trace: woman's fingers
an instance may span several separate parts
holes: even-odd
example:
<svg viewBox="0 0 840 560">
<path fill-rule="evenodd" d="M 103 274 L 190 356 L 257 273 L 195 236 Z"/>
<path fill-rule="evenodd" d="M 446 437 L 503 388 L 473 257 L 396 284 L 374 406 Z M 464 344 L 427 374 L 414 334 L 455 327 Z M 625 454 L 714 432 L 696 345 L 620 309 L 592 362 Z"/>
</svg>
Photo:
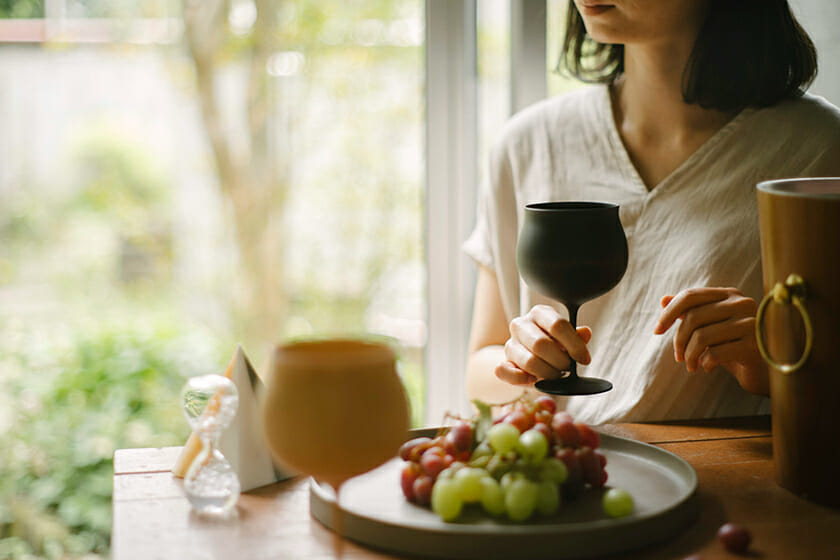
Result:
<svg viewBox="0 0 840 560">
<path fill-rule="evenodd" d="M 743 318 L 754 318 L 756 310 L 756 304 L 751 298 L 747 298 L 735 290 L 719 289 L 709 289 L 713 292 L 725 291 L 728 296 L 724 299 L 699 305 L 685 310 L 681 317 L 681 321 L 674 339 L 674 354 L 677 361 L 688 361 L 686 354 L 689 341 L 695 336 L 708 339 L 710 331 L 699 331 L 718 323 L 727 323 L 739 320 Z"/>
<path fill-rule="evenodd" d="M 495 368 L 495 376 L 501 380 L 514 385 L 529 386 L 536 382 L 537 378 L 523 371 L 510 361 L 504 361 Z"/>
<path fill-rule="evenodd" d="M 725 300 L 730 296 L 732 290 L 725 288 L 693 288 L 681 292 L 672 298 L 666 305 L 660 317 L 654 330 L 654 334 L 662 334 L 668 330 L 676 320 L 693 308 Z"/>
<path fill-rule="evenodd" d="M 684 355 L 686 366 L 689 371 L 695 371 L 699 366 L 704 353 L 719 346 L 737 342 L 746 348 L 749 338 L 753 334 L 755 322 L 753 318 L 746 317 L 728 321 L 716 323 L 699 328 L 693 331 L 685 348 Z"/>
<path fill-rule="evenodd" d="M 547 343 L 552 339 L 560 344 L 561 348 L 573 359 L 583 364 L 587 364 L 592 360 L 584 341 L 576 330 L 567 319 L 563 318 L 554 308 L 544 305 L 538 305 L 533 307 L 525 317 L 536 325 L 548 335 Z M 547 351 L 548 344 L 543 348 L 537 349 L 541 352 Z"/>
<path fill-rule="evenodd" d="M 524 347 L 523 351 L 531 353 L 553 369 L 561 371 L 569 368 L 569 357 L 564 348 L 560 343 L 552 338 L 534 322 L 526 316 L 514 319 L 510 324 L 511 340 L 517 341 Z M 539 373 L 520 360 L 512 360 L 528 371 L 535 373 Z"/>
<path fill-rule="evenodd" d="M 544 378 L 552 379 L 563 376 L 563 371 L 568 368 L 568 357 L 565 357 L 565 366 L 556 367 L 548 363 L 537 355 L 524 345 L 515 337 L 511 337 L 504 346 L 505 358 L 521 370 L 539 379 Z"/>
</svg>

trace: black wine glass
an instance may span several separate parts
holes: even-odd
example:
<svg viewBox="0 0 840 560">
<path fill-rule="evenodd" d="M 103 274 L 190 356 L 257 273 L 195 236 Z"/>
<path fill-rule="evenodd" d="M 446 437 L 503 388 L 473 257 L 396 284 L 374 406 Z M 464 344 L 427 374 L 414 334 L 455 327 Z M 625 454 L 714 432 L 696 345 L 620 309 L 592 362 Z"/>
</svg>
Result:
<svg viewBox="0 0 840 560">
<path fill-rule="evenodd" d="M 569 321 L 573 327 L 577 327 L 577 313 L 582 304 L 607 292 L 619 282 L 626 270 L 628 259 L 628 248 L 624 231 L 619 220 L 618 206 L 610 203 L 594 202 L 546 202 L 525 205 L 524 220 L 517 245 L 516 259 L 521 277 L 532 289 L 565 305 L 569 312 Z M 543 392 L 561 395 L 589 395 L 609 391 L 613 385 L 607 380 L 577 376 L 577 363 L 572 359 L 569 374 L 561 378 L 539 380 L 534 387 Z"/>
</svg>

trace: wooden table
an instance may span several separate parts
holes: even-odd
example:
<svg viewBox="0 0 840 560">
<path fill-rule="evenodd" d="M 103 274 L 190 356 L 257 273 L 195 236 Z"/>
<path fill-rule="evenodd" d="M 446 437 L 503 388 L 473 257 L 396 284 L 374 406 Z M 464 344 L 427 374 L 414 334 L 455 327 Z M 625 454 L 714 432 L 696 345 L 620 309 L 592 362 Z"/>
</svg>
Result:
<svg viewBox="0 0 840 560">
<path fill-rule="evenodd" d="M 754 534 L 749 557 L 772 559 L 840 559 L 840 512 L 805 501 L 778 487 L 774 481 L 769 416 L 651 424 L 618 424 L 598 427 L 604 432 L 653 444 L 681 456 L 693 466 L 698 475 L 699 519 L 687 530 L 667 542 L 620 556 L 624 560 L 681 559 L 695 554 L 704 560 L 737 558 L 724 550 L 716 538 L 717 527 L 728 521 L 743 524 Z M 115 455 L 112 554 L 114 560 L 193 559 L 334 559 L 332 533 L 310 517 L 308 506 L 308 482 L 302 477 L 268 486 L 240 496 L 238 519 L 226 522 L 205 520 L 192 514 L 179 481 L 168 472 L 180 448 L 118 450 Z M 348 542 L 343 545 L 342 558 L 348 560 L 378 560 L 396 558 Z"/>
</svg>

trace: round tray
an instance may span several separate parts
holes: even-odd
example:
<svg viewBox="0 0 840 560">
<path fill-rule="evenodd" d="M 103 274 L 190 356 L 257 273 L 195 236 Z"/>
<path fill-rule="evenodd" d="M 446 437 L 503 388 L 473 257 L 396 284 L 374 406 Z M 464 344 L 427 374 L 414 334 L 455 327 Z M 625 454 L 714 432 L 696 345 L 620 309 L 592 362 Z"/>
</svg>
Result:
<svg viewBox="0 0 840 560">
<path fill-rule="evenodd" d="M 339 494 L 344 536 L 367 546 L 394 553 L 431 558 L 486 559 L 506 559 L 585 558 L 630 550 L 669 538 L 689 525 L 697 516 L 696 502 L 693 498 L 697 485 L 697 474 L 685 460 L 663 449 L 625 438 L 602 434 L 600 451 L 607 457 L 608 487 L 619 487 L 628 490 L 634 496 L 636 507 L 634 513 L 624 518 L 612 519 L 603 514 L 600 503 L 603 490 L 586 490 L 579 499 L 561 505 L 560 514 L 550 517 L 535 517 L 527 523 L 515 523 L 487 516 L 476 506 L 467 507 L 457 523 L 444 522 L 427 508 L 406 502 L 400 489 L 399 473 L 404 462 L 397 458 L 344 484 Z M 332 530 L 335 494 L 330 487 L 310 480 L 310 512 L 315 519 Z M 428 434 L 429 430 L 412 432 L 412 437 Z"/>
</svg>

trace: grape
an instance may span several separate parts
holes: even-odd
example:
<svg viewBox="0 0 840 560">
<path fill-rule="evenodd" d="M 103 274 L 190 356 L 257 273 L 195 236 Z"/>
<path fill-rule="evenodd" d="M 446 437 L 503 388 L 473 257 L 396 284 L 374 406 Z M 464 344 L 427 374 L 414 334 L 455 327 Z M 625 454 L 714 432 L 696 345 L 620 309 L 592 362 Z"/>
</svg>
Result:
<svg viewBox="0 0 840 560">
<path fill-rule="evenodd" d="M 469 450 L 472 445 L 472 437 L 473 435 L 471 426 L 467 423 L 463 421 L 457 421 L 450 429 L 446 437 L 449 441 L 450 439 L 456 451 L 460 452 Z"/>
<path fill-rule="evenodd" d="M 413 462 L 409 462 L 404 465 L 400 474 L 400 480 L 401 488 L 406 499 L 411 502 L 415 502 L 414 487 L 414 483 L 418 476 L 422 475 L 422 470 L 418 464 Z"/>
<path fill-rule="evenodd" d="M 416 449 L 421 453 L 432 444 L 432 439 L 427 437 L 419 437 L 407 441 L 403 443 L 399 450 L 399 454 L 400 458 L 406 461 L 411 460 L 412 451 Z M 419 445 L 423 445 L 424 446 L 418 450 Z M 417 457 L 419 457 L 418 453 Z"/>
<path fill-rule="evenodd" d="M 462 501 L 457 490 L 457 484 L 454 479 L 448 478 L 439 478 L 433 486 L 431 498 L 431 507 L 434 513 L 438 515 L 445 521 L 451 521 L 455 519 L 460 515 L 463 505 Z"/>
<path fill-rule="evenodd" d="M 552 419 L 551 427 L 555 434 L 555 439 L 561 441 L 563 446 L 570 447 L 578 447 L 580 442 L 580 436 L 572 418 L 567 412 L 557 412 Z"/>
<path fill-rule="evenodd" d="M 484 476 L 481 480 L 482 487 L 481 502 L 482 506 L 487 513 L 493 515 L 501 515 L 506 511 L 505 500 L 505 494 L 500 484 L 495 479 L 490 476 Z"/>
<path fill-rule="evenodd" d="M 601 479 L 601 474 L 602 470 L 598 458 L 590 447 L 580 447 L 576 452 L 581 470 L 581 474 L 584 482 L 594 487 L 598 487 Z"/>
<path fill-rule="evenodd" d="M 556 411 L 556 403 L 553 398 L 546 395 L 541 395 L 534 401 L 538 411 L 543 410 L 547 411 L 553 415 Z"/>
<path fill-rule="evenodd" d="M 501 479 L 503 475 L 511 470 L 512 466 L 512 462 L 508 460 L 502 455 L 497 453 L 492 456 L 485 468 L 494 479 Z"/>
<path fill-rule="evenodd" d="M 478 468 L 486 470 L 487 466 L 488 466 L 492 456 L 488 456 L 484 455 L 486 456 L 481 456 L 470 461 L 468 464 L 471 467 Z"/>
<path fill-rule="evenodd" d="M 536 430 L 543 434 L 550 446 L 554 440 L 554 434 L 549 426 L 550 422 L 550 418 L 548 423 L 542 422 L 536 422 L 531 430 Z"/>
<path fill-rule="evenodd" d="M 486 440 L 478 444 L 471 454 L 473 459 L 484 456 L 492 456 L 494 453 L 494 451 Z"/>
<path fill-rule="evenodd" d="M 510 484 L 505 491 L 505 506 L 509 518 L 514 521 L 524 521 L 528 519 L 536 508 L 539 490 L 538 485 L 530 481 L 524 477 L 514 479 Z"/>
<path fill-rule="evenodd" d="M 605 468 L 607 461 L 606 456 L 605 456 L 601 453 L 595 450 L 595 454 L 598 458 L 601 469 Z"/>
<path fill-rule="evenodd" d="M 553 457 L 549 457 L 540 464 L 539 471 L 539 478 L 543 481 L 550 481 L 556 484 L 561 484 L 565 482 L 568 476 L 567 468 L 563 462 Z"/>
<path fill-rule="evenodd" d="M 544 459 L 548 450 L 548 442 L 543 434 L 539 430 L 531 429 L 522 434 L 519 438 L 517 448 L 521 456 L 526 462 L 537 463 Z"/>
<path fill-rule="evenodd" d="M 469 503 L 480 501 L 482 490 L 481 478 L 485 476 L 489 476 L 484 469 L 466 467 L 456 472 L 453 479 L 457 486 L 457 490 L 462 502 Z"/>
<path fill-rule="evenodd" d="M 548 480 L 544 480 L 538 484 L 538 494 L 536 508 L 539 513 L 543 515 L 552 515 L 558 511 L 560 503 L 559 489 L 556 483 Z"/>
<path fill-rule="evenodd" d="M 514 425 L 505 422 L 492 426 L 488 431 L 488 440 L 491 447 L 498 453 L 503 455 L 514 449 L 519 440 L 520 432 Z"/>
<path fill-rule="evenodd" d="M 568 476 L 562 488 L 565 497 L 569 499 L 573 499 L 577 497 L 584 488 L 584 484 L 581 472 L 581 467 L 574 449 L 570 448 L 564 448 L 556 452 L 555 457 L 559 460 L 563 462 L 567 470 Z"/>
<path fill-rule="evenodd" d="M 421 475 L 414 481 L 413 488 L 414 497 L 417 504 L 424 505 L 428 505 L 430 502 L 434 482 L 431 476 L 425 475 Z"/>
<path fill-rule="evenodd" d="M 728 551 L 738 554 L 745 553 L 749 548 L 752 538 L 751 533 L 741 526 L 733 523 L 727 523 L 719 528 L 717 535 L 719 540 Z"/>
<path fill-rule="evenodd" d="M 627 516 L 634 510 L 634 501 L 632 496 L 625 490 L 618 488 L 611 488 L 602 496 L 602 506 L 605 513 L 614 518 Z"/>
<path fill-rule="evenodd" d="M 432 448 L 431 448 L 425 452 L 421 458 L 420 463 L 423 470 L 426 474 L 434 479 L 446 468 L 444 458 L 441 449 L 441 454 L 432 452 Z"/>
<path fill-rule="evenodd" d="M 523 477 L 523 474 L 513 471 L 503 474 L 500 480 L 500 484 L 503 490 L 507 491 L 509 487 L 514 481 Z"/>
<path fill-rule="evenodd" d="M 533 415 L 530 415 L 521 410 L 516 410 L 506 417 L 504 423 L 510 424 L 516 427 L 520 433 L 524 432 L 531 428 L 534 423 L 534 419 Z"/>
<path fill-rule="evenodd" d="M 577 423 L 576 426 L 579 436 L 581 446 L 587 446 L 593 449 L 600 447 L 600 436 L 597 431 L 596 431 L 589 426 L 583 423 Z"/>
</svg>

